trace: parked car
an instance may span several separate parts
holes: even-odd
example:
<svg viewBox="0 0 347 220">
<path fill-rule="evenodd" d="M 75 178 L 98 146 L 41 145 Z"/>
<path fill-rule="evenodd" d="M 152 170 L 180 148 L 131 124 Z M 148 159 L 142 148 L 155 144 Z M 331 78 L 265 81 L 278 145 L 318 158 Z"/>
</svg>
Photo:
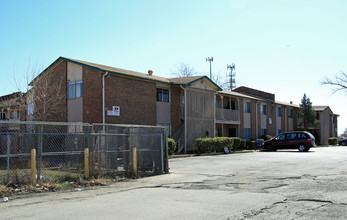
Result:
<svg viewBox="0 0 347 220">
<path fill-rule="evenodd" d="M 347 146 L 347 139 L 342 139 L 344 140 L 340 140 L 338 143 L 340 144 L 338 145 Z"/>
<path fill-rule="evenodd" d="M 279 149 L 297 149 L 301 152 L 305 152 L 309 151 L 310 148 L 316 146 L 314 137 L 311 133 L 303 131 L 296 131 L 292 132 L 288 132 L 282 133 L 271 139 L 263 143 L 263 150 L 270 151 L 275 151 Z"/>
</svg>

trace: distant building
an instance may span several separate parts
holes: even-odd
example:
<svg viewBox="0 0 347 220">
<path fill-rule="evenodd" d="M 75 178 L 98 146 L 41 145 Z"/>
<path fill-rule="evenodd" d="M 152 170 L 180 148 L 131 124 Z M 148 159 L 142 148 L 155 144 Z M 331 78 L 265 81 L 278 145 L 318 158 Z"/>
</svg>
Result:
<svg viewBox="0 0 347 220">
<path fill-rule="evenodd" d="M 25 118 L 25 106 L 21 103 L 22 97 L 22 93 L 20 92 L 16 92 L 8 95 L 0 96 L 0 120 L 18 121 L 26 119 Z"/>
<path fill-rule="evenodd" d="M 311 132 L 316 137 L 318 144 L 325 145 L 329 144 L 328 143 L 328 138 L 331 137 L 337 137 L 337 120 L 339 115 L 333 113 L 329 106 L 313 106 L 313 108 L 316 112 L 317 114 L 317 118 L 320 122 L 320 123 L 317 128 L 313 128 Z"/>
</svg>

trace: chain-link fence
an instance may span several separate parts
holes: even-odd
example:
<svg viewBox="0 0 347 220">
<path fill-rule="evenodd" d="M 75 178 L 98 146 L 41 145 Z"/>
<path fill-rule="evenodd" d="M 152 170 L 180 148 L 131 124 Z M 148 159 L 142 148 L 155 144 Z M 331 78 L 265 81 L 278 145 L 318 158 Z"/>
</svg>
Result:
<svg viewBox="0 0 347 220">
<path fill-rule="evenodd" d="M 163 173 L 168 171 L 167 141 L 165 129 L 161 127 L 151 126 L 119 125 L 72 123 L 24 122 L 20 122 L 0 121 L 0 184 L 6 184 L 10 183 L 21 184 L 27 184 L 33 181 L 33 171 L 32 166 L 35 166 L 35 177 L 37 181 L 48 182 L 52 183 L 72 179 L 80 178 L 85 175 L 86 165 L 85 149 L 88 149 L 87 162 L 88 160 L 88 175 L 96 177 L 104 176 L 129 175 L 136 175 L 143 176 Z M 34 159 L 32 156 L 32 149 L 35 149 Z M 32 165 L 35 160 L 37 165 Z"/>
</svg>

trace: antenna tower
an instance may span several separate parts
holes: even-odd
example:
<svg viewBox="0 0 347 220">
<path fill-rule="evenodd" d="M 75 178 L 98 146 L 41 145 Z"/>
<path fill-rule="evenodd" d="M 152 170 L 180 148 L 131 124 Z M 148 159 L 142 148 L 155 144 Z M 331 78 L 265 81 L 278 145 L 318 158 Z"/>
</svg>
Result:
<svg viewBox="0 0 347 220">
<path fill-rule="evenodd" d="M 227 77 L 231 79 L 229 80 L 228 84 L 228 88 L 230 92 L 231 91 L 236 87 L 235 79 L 236 77 L 236 72 L 234 71 L 235 69 L 235 65 L 234 63 L 231 65 L 227 64 L 227 70 L 230 70 L 230 72 L 227 72 Z"/>
</svg>

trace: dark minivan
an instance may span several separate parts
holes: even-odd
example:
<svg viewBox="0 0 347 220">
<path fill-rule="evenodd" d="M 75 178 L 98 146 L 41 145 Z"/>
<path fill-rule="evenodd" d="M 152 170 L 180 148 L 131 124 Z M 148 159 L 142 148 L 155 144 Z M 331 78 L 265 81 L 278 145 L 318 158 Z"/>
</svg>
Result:
<svg viewBox="0 0 347 220">
<path fill-rule="evenodd" d="M 301 152 L 305 152 L 309 151 L 310 148 L 316 146 L 314 137 L 310 132 L 302 131 L 296 131 L 292 132 L 288 132 L 282 133 L 271 139 L 263 143 L 263 150 L 270 151 L 275 151 L 279 149 L 297 149 Z"/>
</svg>

